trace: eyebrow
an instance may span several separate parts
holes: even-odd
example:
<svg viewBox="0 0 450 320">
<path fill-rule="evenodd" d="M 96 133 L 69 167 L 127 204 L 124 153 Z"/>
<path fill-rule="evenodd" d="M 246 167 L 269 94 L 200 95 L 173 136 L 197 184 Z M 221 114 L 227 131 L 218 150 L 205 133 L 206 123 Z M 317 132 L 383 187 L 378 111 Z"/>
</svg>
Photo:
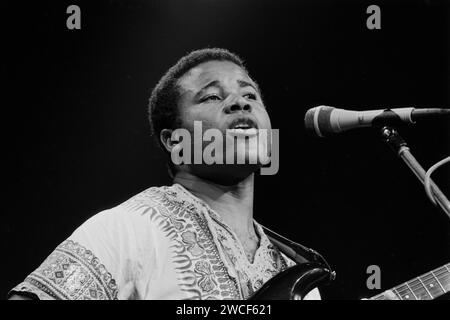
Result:
<svg viewBox="0 0 450 320">
<path fill-rule="evenodd" d="M 199 93 L 202 92 L 211 87 L 216 87 L 220 88 L 220 82 L 217 80 L 215 80 L 210 82 L 202 88 L 199 92 Z"/>
<path fill-rule="evenodd" d="M 216 80 L 214 80 L 210 82 L 198 91 L 198 92 L 195 96 L 196 98 L 202 94 L 203 92 L 209 88 L 214 87 L 221 88 L 220 81 Z M 258 88 L 253 84 L 247 81 L 243 80 L 237 80 L 238 83 L 241 88 L 243 88 L 249 86 L 255 89 L 256 92 L 259 92 Z"/>
<path fill-rule="evenodd" d="M 220 88 L 220 84 L 218 80 L 215 80 L 208 83 L 208 84 L 203 87 L 194 95 L 194 99 L 198 99 L 202 94 L 205 90 L 211 87 L 215 87 Z"/>
<path fill-rule="evenodd" d="M 239 84 L 241 88 L 249 86 L 253 88 L 257 92 L 259 92 L 258 88 L 253 84 L 247 81 L 243 80 L 237 80 L 237 81 Z"/>
</svg>

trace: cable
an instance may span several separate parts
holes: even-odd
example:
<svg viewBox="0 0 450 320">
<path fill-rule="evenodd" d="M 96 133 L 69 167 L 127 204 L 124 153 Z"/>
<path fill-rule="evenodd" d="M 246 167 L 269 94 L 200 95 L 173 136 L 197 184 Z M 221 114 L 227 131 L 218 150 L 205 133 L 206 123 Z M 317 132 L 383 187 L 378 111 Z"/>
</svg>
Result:
<svg viewBox="0 0 450 320">
<path fill-rule="evenodd" d="M 425 189 L 427 195 L 432 202 L 433 204 L 437 205 L 437 203 L 435 199 L 435 197 L 431 189 L 431 174 L 438 168 L 446 163 L 450 162 L 450 156 L 446 158 L 445 158 L 437 163 L 430 167 L 426 173 L 424 181 Z"/>
</svg>

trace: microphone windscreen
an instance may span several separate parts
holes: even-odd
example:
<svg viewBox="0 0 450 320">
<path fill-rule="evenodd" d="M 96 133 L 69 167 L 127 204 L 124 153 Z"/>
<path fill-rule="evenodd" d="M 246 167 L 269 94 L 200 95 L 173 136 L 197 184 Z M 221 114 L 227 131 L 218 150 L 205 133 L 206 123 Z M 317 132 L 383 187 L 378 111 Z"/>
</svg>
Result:
<svg viewBox="0 0 450 320">
<path fill-rule="evenodd" d="M 309 109 L 307 112 L 306 111 L 304 122 L 306 131 L 310 134 L 315 134 L 314 123 L 314 115 L 317 110 L 317 107 Z"/>
<path fill-rule="evenodd" d="M 328 134 L 332 134 L 333 130 L 330 119 L 332 111 L 336 108 L 333 107 L 325 106 L 319 106 L 308 110 L 305 116 L 305 128 L 308 133 L 316 136 L 323 137 Z"/>
</svg>

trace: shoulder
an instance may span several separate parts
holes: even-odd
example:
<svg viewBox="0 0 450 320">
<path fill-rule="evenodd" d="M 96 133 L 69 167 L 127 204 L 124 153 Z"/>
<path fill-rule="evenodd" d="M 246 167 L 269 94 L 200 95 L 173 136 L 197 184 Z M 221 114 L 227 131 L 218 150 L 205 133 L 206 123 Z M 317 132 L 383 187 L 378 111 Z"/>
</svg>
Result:
<svg viewBox="0 0 450 320">
<path fill-rule="evenodd" d="M 149 222 L 153 219 L 148 219 L 149 217 L 153 218 L 155 215 L 163 213 L 169 206 L 167 199 L 167 194 L 171 192 L 172 187 L 163 186 L 161 187 L 151 187 L 135 195 L 123 202 L 113 207 L 101 211 L 88 218 L 76 231 L 86 231 L 95 233 L 104 232 L 117 234 L 117 232 L 124 231 L 128 228 L 133 227 L 142 227 L 146 224 L 143 222 Z"/>
<path fill-rule="evenodd" d="M 12 290 L 10 294 L 28 295 L 33 298 L 48 299 L 117 299 L 120 288 L 125 286 L 128 282 L 142 272 L 150 272 L 154 256 L 157 237 L 154 236 L 152 225 L 156 225 L 149 217 L 152 212 L 163 212 L 166 206 L 163 201 L 166 187 L 147 189 L 115 207 L 101 211 L 89 218 L 82 224 L 44 260 L 44 262 L 21 283 Z M 141 270 L 143 265 L 149 268 Z"/>
<path fill-rule="evenodd" d="M 149 215 L 152 216 L 156 214 L 162 214 L 173 207 L 176 204 L 180 197 L 179 191 L 175 185 L 171 186 L 151 187 L 139 193 L 112 209 L 132 217 Z"/>
</svg>

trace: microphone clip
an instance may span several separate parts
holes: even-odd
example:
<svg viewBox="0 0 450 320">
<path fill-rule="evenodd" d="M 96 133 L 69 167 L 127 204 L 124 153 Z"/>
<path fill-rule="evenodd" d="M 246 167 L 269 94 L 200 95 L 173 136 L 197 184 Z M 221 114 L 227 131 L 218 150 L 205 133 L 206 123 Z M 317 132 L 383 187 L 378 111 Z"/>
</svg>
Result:
<svg viewBox="0 0 450 320">
<path fill-rule="evenodd" d="M 372 119 L 372 126 L 375 128 L 382 129 L 383 127 L 390 126 L 395 127 L 400 126 L 405 123 L 399 115 L 395 112 L 390 109 L 386 109 L 381 113 Z M 411 122 L 409 123 L 413 123 L 412 119 Z"/>
</svg>

